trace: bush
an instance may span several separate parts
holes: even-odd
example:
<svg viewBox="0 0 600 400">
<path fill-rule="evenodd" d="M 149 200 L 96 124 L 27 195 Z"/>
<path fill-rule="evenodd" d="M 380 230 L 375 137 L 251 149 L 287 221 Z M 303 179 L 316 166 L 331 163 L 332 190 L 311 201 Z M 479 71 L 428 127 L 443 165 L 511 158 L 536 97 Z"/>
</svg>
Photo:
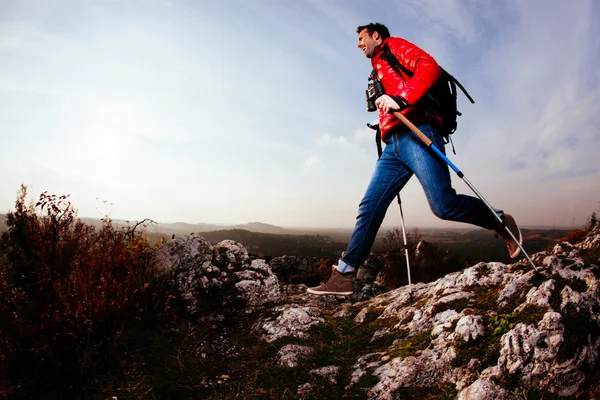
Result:
<svg viewBox="0 0 600 400">
<path fill-rule="evenodd" d="M 160 244 L 151 245 L 143 233 L 136 232 L 138 226 L 116 229 L 108 218 L 104 219 L 102 228 L 98 230 L 76 219 L 76 211 L 69 201 L 67 195 L 59 196 L 43 193 L 36 204 L 26 204 L 27 188 L 22 186 L 15 205 L 15 211 L 7 215 L 8 230 L 0 237 L 0 318 L 3 322 L 0 328 L 0 393 L 18 397 L 29 397 L 43 392 L 47 397 L 68 397 L 81 395 L 81 379 L 89 378 L 96 367 L 93 353 L 98 343 L 111 337 L 130 320 L 152 317 L 167 307 L 162 290 L 157 285 L 151 260 L 152 253 Z"/>
<path fill-rule="evenodd" d="M 579 242 L 583 240 L 586 236 L 588 232 L 588 229 L 575 229 L 568 232 L 564 240 L 572 244 L 578 243 Z"/>
</svg>

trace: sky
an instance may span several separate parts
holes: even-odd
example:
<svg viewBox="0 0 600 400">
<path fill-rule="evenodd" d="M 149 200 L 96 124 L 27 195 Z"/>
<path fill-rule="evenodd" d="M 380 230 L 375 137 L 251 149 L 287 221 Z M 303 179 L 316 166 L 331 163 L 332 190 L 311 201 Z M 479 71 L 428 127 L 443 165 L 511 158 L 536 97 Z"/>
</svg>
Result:
<svg viewBox="0 0 600 400">
<path fill-rule="evenodd" d="M 453 138 L 456 154 L 447 146 L 449 157 L 490 204 L 513 215 L 520 225 L 582 226 L 600 202 L 600 2 L 593 0 L 405 0 L 401 1 L 311 0 L 167 0 L 0 0 L 0 214 L 12 210 L 21 184 L 27 185 L 32 200 L 42 193 L 67 194 L 81 217 L 172 222 L 238 224 L 256 221 L 286 227 L 352 227 L 377 158 L 374 134 L 365 124 L 376 122 L 376 114 L 366 112 L 364 92 L 372 65 L 357 47 L 356 27 L 371 22 L 385 23 L 392 35 L 405 38 L 428 52 L 466 87 L 476 104 L 459 95 L 459 127 Z M 433 215 L 416 177 L 401 192 L 405 222 L 410 227 L 468 227 L 461 223 L 442 221 Z M 390 205 L 384 225 L 399 226 L 397 203 Z M 452 172 L 456 192 L 474 195 L 467 185 Z"/>
</svg>

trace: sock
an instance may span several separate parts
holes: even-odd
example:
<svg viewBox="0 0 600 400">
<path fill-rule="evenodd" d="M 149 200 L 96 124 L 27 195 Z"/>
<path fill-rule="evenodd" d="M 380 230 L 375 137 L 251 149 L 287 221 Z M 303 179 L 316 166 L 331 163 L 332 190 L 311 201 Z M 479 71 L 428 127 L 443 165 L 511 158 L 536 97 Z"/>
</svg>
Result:
<svg viewBox="0 0 600 400">
<path fill-rule="evenodd" d="M 353 267 L 346 263 L 341 259 L 339 259 L 338 266 L 337 264 L 336 268 L 340 273 L 344 274 L 351 273 L 356 271 L 356 268 Z"/>
</svg>

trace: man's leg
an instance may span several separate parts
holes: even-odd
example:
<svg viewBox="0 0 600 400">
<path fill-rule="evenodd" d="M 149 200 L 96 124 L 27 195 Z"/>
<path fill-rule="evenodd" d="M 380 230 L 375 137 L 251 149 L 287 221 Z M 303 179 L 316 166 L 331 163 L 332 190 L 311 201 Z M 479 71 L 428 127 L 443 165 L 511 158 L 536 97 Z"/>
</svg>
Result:
<svg viewBox="0 0 600 400">
<path fill-rule="evenodd" d="M 349 295 L 352 291 L 352 278 L 355 272 L 367 257 L 390 204 L 413 174 L 399 161 L 397 135 L 393 135 L 390 139 L 386 140 L 386 145 L 381 157 L 378 161 L 365 194 L 360 204 L 356 224 L 344 255 L 338 262 L 330 280 L 315 288 L 309 288 L 308 292 L 314 294 L 340 294 Z"/>
<path fill-rule="evenodd" d="M 465 195 L 460 195 L 452 188 L 448 165 L 423 144 L 412 133 L 401 138 L 402 149 L 401 158 L 415 174 L 422 185 L 431 208 L 435 215 L 442 219 L 468 223 L 492 230 L 496 230 L 503 238 L 509 250 L 511 257 L 518 255 L 518 247 L 482 200 L 476 197 Z M 434 142 L 435 146 L 444 152 L 444 144 L 441 136 L 430 125 L 423 125 L 418 128 Z M 500 210 L 494 210 L 502 218 L 518 240 L 522 242 L 521 234 L 513 218 Z"/>
<path fill-rule="evenodd" d="M 339 262 L 337 268 L 341 273 L 353 272 L 360 267 L 368 255 L 391 202 L 412 176 L 412 172 L 399 161 L 398 133 L 386 140 L 386 146 L 381 157 L 378 161 L 374 172 L 365 194 L 360 204 L 356 223 L 345 253 Z"/>
</svg>

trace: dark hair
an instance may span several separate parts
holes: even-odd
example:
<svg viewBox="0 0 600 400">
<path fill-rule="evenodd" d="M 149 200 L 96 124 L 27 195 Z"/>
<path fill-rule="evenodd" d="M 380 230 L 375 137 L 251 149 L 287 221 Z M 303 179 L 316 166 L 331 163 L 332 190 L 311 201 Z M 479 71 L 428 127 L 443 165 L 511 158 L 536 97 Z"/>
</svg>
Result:
<svg viewBox="0 0 600 400">
<path fill-rule="evenodd" d="M 382 40 L 384 40 L 391 36 L 390 35 L 388 28 L 384 25 L 379 23 L 369 23 L 371 24 L 359 26 L 357 29 L 357 33 L 359 33 L 365 29 L 367 29 L 368 32 L 371 36 L 374 32 L 378 32 L 381 37 Z"/>
</svg>

